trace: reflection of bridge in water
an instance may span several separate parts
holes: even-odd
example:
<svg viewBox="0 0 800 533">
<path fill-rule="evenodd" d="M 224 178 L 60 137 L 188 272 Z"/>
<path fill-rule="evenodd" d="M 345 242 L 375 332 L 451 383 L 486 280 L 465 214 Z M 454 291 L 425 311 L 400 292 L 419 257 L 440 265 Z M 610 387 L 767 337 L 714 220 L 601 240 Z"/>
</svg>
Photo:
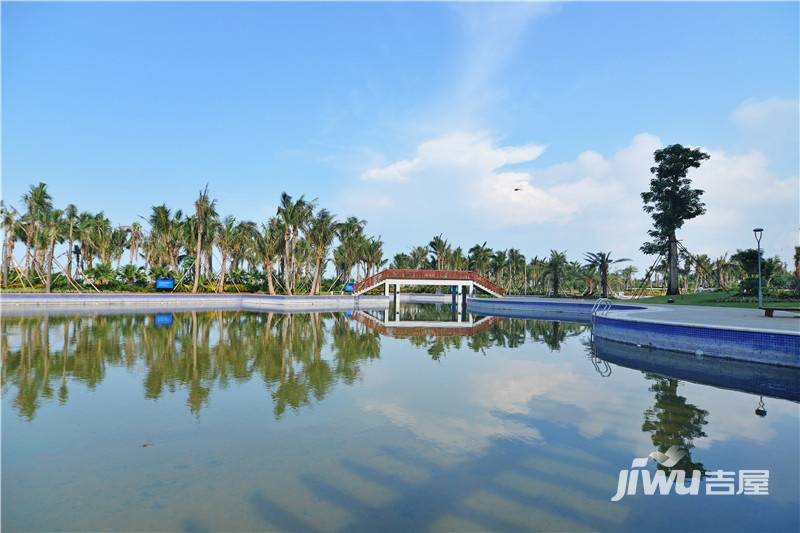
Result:
<svg viewBox="0 0 800 533">
<path fill-rule="evenodd" d="M 385 336 L 398 337 L 433 336 L 472 336 L 487 330 L 502 319 L 498 317 L 481 317 L 476 319 L 474 315 L 468 313 L 462 317 L 462 312 L 456 312 L 457 320 L 444 321 L 432 320 L 402 320 L 400 312 L 389 313 L 388 308 L 384 313 L 383 319 L 378 318 L 366 312 L 358 310 L 353 313 L 353 318 L 373 330 Z"/>
</svg>

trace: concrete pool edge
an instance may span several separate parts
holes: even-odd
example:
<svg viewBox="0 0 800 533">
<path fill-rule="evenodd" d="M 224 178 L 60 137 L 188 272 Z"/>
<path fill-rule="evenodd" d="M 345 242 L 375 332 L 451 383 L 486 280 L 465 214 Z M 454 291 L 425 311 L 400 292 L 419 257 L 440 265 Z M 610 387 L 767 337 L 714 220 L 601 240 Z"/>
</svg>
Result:
<svg viewBox="0 0 800 533">
<path fill-rule="evenodd" d="M 356 299 L 352 296 L 342 295 L 296 296 L 244 294 L 182 294 L 133 293 L 99 294 L 41 294 L 5 293 L 0 295 L 0 309 L 3 315 L 15 316 L 45 312 L 90 311 L 160 311 L 217 310 L 262 311 L 324 311 L 347 310 L 357 308 L 384 308 L 390 303 L 387 296 L 366 296 Z"/>
<path fill-rule="evenodd" d="M 615 303 L 608 312 L 595 316 L 593 323 L 593 336 L 632 345 L 726 359 L 800 368 L 800 323 L 790 318 L 793 322 L 776 322 L 781 328 L 747 324 L 758 321 L 749 310 L 744 310 L 716 308 L 717 322 L 708 319 L 709 310 L 686 307 Z M 502 299 L 472 298 L 467 299 L 467 308 L 470 312 L 538 319 L 562 319 L 577 318 L 587 322 L 592 320 L 593 301 L 560 300 L 531 297 L 511 297 Z M 731 315 L 730 323 L 725 323 L 725 313 Z"/>
</svg>

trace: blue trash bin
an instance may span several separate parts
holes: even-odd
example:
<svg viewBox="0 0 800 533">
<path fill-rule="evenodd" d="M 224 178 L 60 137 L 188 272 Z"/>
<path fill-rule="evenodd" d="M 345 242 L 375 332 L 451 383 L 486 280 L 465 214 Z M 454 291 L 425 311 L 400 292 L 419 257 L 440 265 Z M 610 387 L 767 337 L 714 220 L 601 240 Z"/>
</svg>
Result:
<svg viewBox="0 0 800 533">
<path fill-rule="evenodd" d="M 155 284 L 155 290 L 174 290 L 175 286 L 175 280 L 171 276 L 167 278 L 157 278 Z"/>
</svg>

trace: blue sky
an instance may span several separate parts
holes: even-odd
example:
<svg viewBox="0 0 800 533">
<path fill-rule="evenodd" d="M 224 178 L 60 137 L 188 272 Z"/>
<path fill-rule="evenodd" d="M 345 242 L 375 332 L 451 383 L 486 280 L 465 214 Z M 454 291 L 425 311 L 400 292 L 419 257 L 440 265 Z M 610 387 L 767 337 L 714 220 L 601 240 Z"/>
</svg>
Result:
<svg viewBox="0 0 800 533">
<path fill-rule="evenodd" d="M 342 217 L 353 214 L 367 219 L 370 233 L 383 236 L 387 256 L 425 242 L 439 232 L 464 248 L 485 240 L 497 247 L 517 246 L 527 255 L 545 255 L 550 248 L 567 249 L 571 258 L 599 248 L 648 264 L 638 251 L 649 225 L 637 194 L 647 188 L 652 150 L 676 142 L 705 148 L 713 157 L 697 175 L 696 185 L 707 190 L 708 215 L 688 223 L 681 235 L 690 251 L 715 255 L 751 245 L 751 227 L 764 225 L 766 250 L 789 259 L 798 236 L 798 4 L 669 4 L 595 3 L 483 5 L 477 4 L 207 4 L 70 4 L 2 3 L 2 196 L 15 203 L 30 183 L 47 181 L 58 206 L 71 202 L 86 210 L 103 210 L 116 223 L 128 223 L 160 202 L 188 211 L 199 189 L 207 182 L 223 213 L 261 222 L 273 213 L 280 191 L 313 197 Z"/>
</svg>

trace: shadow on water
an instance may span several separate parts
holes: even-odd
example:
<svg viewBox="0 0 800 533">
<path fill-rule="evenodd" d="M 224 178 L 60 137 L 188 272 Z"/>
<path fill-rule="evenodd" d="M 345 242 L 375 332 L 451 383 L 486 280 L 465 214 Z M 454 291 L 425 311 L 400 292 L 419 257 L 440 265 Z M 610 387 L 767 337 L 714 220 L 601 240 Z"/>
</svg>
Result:
<svg viewBox="0 0 800 533">
<path fill-rule="evenodd" d="M 542 441 L 500 438 L 492 440 L 488 447 L 469 457 L 443 461 L 437 449 L 384 446 L 370 459 L 345 458 L 339 461 L 333 473 L 304 475 L 301 481 L 317 501 L 339 509 L 350 519 L 334 527 L 317 528 L 262 494 L 252 502 L 265 525 L 292 530 L 337 529 L 352 531 L 393 531 L 453 529 L 507 531 L 530 530 L 608 530 L 635 529 L 644 522 L 659 530 L 669 528 L 672 519 L 662 513 L 658 516 L 658 501 L 637 510 L 624 503 L 612 503 L 609 499 L 617 485 L 616 472 L 630 462 L 631 457 L 616 450 L 597 446 L 591 437 L 578 438 L 559 424 L 539 419 L 532 415 L 504 414 L 511 421 L 536 427 L 545 436 Z M 667 420 L 652 416 L 647 410 L 643 430 L 651 433 L 658 448 L 677 441 L 690 448 L 700 422 L 697 416 Z M 703 412 L 669 391 L 665 397 L 656 392 L 655 408 L 686 410 L 693 413 Z M 381 464 L 385 458 L 405 469 L 425 472 L 423 480 L 410 480 L 389 471 Z M 697 522 L 698 528 L 731 524 L 731 519 L 709 516 Z M 376 485 L 375 491 L 390 494 L 388 501 L 370 502 L 369 493 L 358 487 Z M 755 516 L 738 522 L 737 528 L 757 527 L 760 519 Z"/>
<path fill-rule="evenodd" d="M 497 412 L 498 417 L 536 429 L 544 435 L 541 440 L 495 438 L 479 453 L 444 461 L 437 448 L 384 446 L 378 454 L 368 459 L 349 457 L 339 460 L 334 473 L 304 475 L 300 480 L 317 500 L 340 509 L 353 518 L 340 528 L 353 531 L 389 530 L 394 531 L 462 527 L 469 529 L 505 531 L 520 530 L 602 530 L 625 529 L 633 513 L 630 506 L 609 502 L 617 482 L 614 472 L 632 459 L 612 449 L 597 446 L 589 437 L 578 437 L 557 423 L 529 415 Z M 703 430 L 708 412 L 692 404 L 677 392 L 678 381 L 648 374 L 654 396 L 654 405 L 643 412 L 642 431 L 650 434 L 653 444 L 663 451 L 675 444 L 691 452 L 694 439 L 705 436 Z M 312 527 L 262 495 L 256 510 L 267 523 L 294 530 Z M 377 486 L 392 498 L 382 503 L 369 502 L 364 495 L 376 492 L 363 490 L 364 484 Z M 411 480 L 386 468 L 386 460 L 401 465 L 400 472 L 424 471 L 423 480 Z M 673 469 L 688 470 L 703 469 L 703 464 L 692 462 L 691 453 Z M 669 524 L 663 519 L 650 522 L 655 526 Z"/>
</svg>

